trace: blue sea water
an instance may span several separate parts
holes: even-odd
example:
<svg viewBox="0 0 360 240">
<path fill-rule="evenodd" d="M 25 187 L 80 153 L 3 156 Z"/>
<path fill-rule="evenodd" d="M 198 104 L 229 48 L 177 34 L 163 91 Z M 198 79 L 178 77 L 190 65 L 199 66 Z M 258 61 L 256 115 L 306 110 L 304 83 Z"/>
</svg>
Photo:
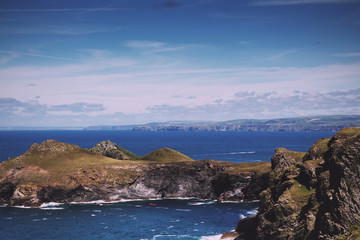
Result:
<svg viewBox="0 0 360 240">
<path fill-rule="evenodd" d="M 4 207 L 0 209 L 0 239 L 7 239 L 87 239 L 180 239 L 203 239 L 207 236 L 216 240 L 215 236 L 223 232 L 232 230 L 240 218 L 256 214 L 256 203 L 216 203 L 212 201 L 184 200 L 159 200 L 157 201 L 134 201 L 119 203 L 75 204 L 50 206 L 39 209 L 14 208 Z M 157 205 L 152 207 L 150 203 Z"/>
<path fill-rule="evenodd" d="M 178 151 L 196 160 L 205 159 L 213 159 L 223 161 L 239 162 L 250 161 L 270 161 L 272 155 L 277 147 L 284 147 L 296 151 L 307 151 L 316 140 L 332 136 L 335 132 L 162 132 L 120 131 L 0 131 L 0 162 L 5 160 L 22 154 L 27 151 L 30 145 L 35 142 L 40 143 L 48 139 L 74 144 L 84 148 L 88 148 L 92 147 L 97 143 L 104 140 L 110 140 L 122 147 L 136 154 L 141 156 L 163 147 L 168 147 Z"/>
<path fill-rule="evenodd" d="M 217 203 L 213 201 L 202 201 L 194 199 L 182 200 L 171 200 L 153 200 L 110 203 L 97 202 L 89 204 L 65 204 L 61 205 L 54 203 L 38 208 L 0 207 L 0 239 L 130 239 L 161 239 L 219 239 L 221 233 L 233 230 L 240 219 L 255 214 L 257 209 L 257 203 Z M 144 155 L 154 150 L 164 147 L 169 147 L 195 159 L 212 159 L 235 162 L 270 161 L 276 147 L 283 147 L 296 151 L 307 151 L 316 140 L 332 136 L 335 132 L 142 132 L 120 131 L 0 131 L 0 161 L 19 155 L 27 151 L 30 145 L 35 142 L 39 143 L 49 139 L 75 144 L 85 148 L 91 147 L 103 140 L 111 140 L 126 149 L 139 155 Z"/>
</svg>

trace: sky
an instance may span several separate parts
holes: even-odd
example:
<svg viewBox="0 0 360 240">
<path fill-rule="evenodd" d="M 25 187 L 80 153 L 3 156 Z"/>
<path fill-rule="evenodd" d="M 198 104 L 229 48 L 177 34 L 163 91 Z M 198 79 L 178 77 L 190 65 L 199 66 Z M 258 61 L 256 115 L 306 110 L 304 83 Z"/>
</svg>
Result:
<svg viewBox="0 0 360 240">
<path fill-rule="evenodd" d="M 138 124 L 168 121 L 219 121 L 237 119 L 268 119 L 275 118 L 341 114 L 350 115 L 360 115 L 360 0 L 141 0 L 0 0 L 0 127 L 18 126 L 49 127 Z"/>
</svg>

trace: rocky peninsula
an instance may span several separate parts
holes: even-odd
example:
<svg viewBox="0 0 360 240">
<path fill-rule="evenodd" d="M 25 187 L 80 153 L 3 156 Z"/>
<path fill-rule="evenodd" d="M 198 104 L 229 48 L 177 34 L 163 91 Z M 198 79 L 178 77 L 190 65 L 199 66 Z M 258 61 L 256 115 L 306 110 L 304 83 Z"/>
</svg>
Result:
<svg viewBox="0 0 360 240">
<path fill-rule="evenodd" d="M 264 189 L 264 173 L 270 170 L 270 162 L 254 163 L 234 163 L 211 160 L 204 160 L 196 161 L 178 152 L 168 148 L 160 149 L 141 157 L 129 152 L 108 140 L 97 144 L 92 149 L 84 149 L 78 146 L 52 140 L 48 140 L 40 144 L 32 144 L 29 150 L 22 155 L 5 161 L 0 164 L 0 204 L 32 206 L 39 206 L 43 203 L 52 202 L 59 202 L 64 203 L 94 201 L 98 200 L 113 201 L 124 199 L 182 198 L 215 199 L 221 201 L 249 201 L 257 199 L 260 191 Z"/>
</svg>

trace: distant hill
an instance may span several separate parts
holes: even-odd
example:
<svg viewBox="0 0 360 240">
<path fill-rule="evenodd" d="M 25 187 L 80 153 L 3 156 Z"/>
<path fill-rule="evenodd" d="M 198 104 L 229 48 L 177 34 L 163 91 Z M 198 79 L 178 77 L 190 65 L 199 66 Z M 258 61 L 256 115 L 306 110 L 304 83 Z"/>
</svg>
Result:
<svg viewBox="0 0 360 240">
<path fill-rule="evenodd" d="M 180 152 L 173 150 L 169 148 L 163 148 L 154 151 L 142 157 L 141 159 L 147 161 L 169 162 L 181 162 L 194 161 L 194 160 L 185 155 L 180 153 Z"/>
<path fill-rule="evenodd" d="M 144 131 L 338 131 L 345 127 L 360 127 L 360 115 L 328 115 L 326 116 L 314 116 L 290 118 L 268 119 L 239 119 L 227 121 L 212 122 L 210 121 L 178 121 L 150 123 L 141 125 L 97 126 L 91 126 L 83 129 L 86 130 L 121 130 Z"/>
</svg>

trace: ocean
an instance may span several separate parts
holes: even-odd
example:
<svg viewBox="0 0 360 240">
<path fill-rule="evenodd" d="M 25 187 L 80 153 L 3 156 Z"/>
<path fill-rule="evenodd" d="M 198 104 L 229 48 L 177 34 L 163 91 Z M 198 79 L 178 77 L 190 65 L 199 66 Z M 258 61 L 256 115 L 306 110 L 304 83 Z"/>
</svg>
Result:
<svg viewBox="0 0 360 240">
<path fill-rule="evenodd" d="M 163 200 L 146 200 L 122 201 L 114 203 L 105 203 L 101 201 L 90 203 L 62 204 L 54 203 L 46 204 L 39 208 L 30 208 L 1 206 L 0 211 L 0 239 L 137 239 L 157 239 L 161 240 L 176 239 L 220 239 L 221 233 L 233 230 L 240 219 L 257 213 L 257 203 L 218 203 L 214 201 L 202 201 L 195 199 L 165 199 Z M 213 159 L 222 161 L 239 162 L 270 161 L 272 155 L 277 147 L 283 147 L 296 151 L 307 151 L 316 140 L 333 136 L 334 132 L 143 132 L 121 131 L 0 131 L 0 161 L 23 154 L 34 141 L 38 143 L 50 139 L 78 145 L 85 148 L 93 147 L 97 143 L 104 140 L 110 140 L 122 147 L 140 156 L 163 147 L 168 147 L 178 151 L 196 160 L 205 159 Z"/>
</svg>

